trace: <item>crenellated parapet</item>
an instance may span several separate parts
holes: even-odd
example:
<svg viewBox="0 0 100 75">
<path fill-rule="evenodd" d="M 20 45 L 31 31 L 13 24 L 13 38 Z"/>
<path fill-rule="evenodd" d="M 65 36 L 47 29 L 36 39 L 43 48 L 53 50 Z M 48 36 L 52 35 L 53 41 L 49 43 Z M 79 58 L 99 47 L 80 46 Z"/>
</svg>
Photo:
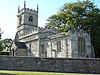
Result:
<svg viewBox="0 0 100 75">
<path fill-rule="evenodd" d="M 16 16 L 18 16 L 24 12 L 27 13 L 29 13 L 37 15 L 38 11 L 36 10 L 31 9 L 27 8 L 21 8 L 23 9 L 19 10 L 18 14 L 20 14 Z"/>
<path fill-rule="evenodd" d="M 50 32 L 55 33 L 59 33 L 59 31 L 53 28 L 46 26 L 44 27 L 39 27 L 39 32 L 43 33 Z"/>
<path fill-rule="evenodd" d="M 38 4 L 37 6 L 37 10 L 30 9 L 26 7 L 26 1 L 24 1 L 24 6 L 20 11 L 20 6 L 18 6 L 18 14 L 20 14 L 22 12 L 31 12 L 38 13 L 39 7 L 38 9 Z"/>
</svg>

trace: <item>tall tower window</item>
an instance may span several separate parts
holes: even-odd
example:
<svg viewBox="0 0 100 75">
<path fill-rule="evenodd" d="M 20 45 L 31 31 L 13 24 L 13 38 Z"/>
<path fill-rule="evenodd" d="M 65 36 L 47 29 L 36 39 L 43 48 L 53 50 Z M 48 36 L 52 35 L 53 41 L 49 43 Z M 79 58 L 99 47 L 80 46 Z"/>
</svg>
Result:
<svg viewBox="0 0 100 75">
<path fill-rule="evenodd" d="M 29 21 L 32 22 L 33 22 L 33 17 L 31 16 L 29 16 Z"/>
<path fill-rule="evenodd" d="M 21 25 L 22 17 L 20 15 L 19 20 L 19 25 Z"/>
</svg>

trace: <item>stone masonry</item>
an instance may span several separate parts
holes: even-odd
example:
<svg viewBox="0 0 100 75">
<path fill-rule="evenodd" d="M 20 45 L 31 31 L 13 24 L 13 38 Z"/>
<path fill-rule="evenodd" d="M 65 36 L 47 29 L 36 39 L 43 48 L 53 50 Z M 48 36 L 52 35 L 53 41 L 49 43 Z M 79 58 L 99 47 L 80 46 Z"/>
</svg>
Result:
<svg viewBox="0 0 100 75">
<path fill-rule="evenodd" d="M 77 59 L 73 58 L 47 58 L 31 57 L 13 57 L 9 56 L 11 57 L 4 56 L 0 56 L 0 70 L 9 70 L 24 71 L 38 71 L 53 72 L 58 72 L 71 73 L 69 72 L 74 73 L 95 73 L 100 74 L 100 59 L 98 58 L 90 58 L 92 59 L 88 58 Z"/>
<path fill-rule="evenodd" d="M 41 57 L 48 57 L 65 58 L 78 58 L 85 57 L 87 55 L 89 57 L 94 57 L 94 50 L 92 48 L 91 42 L 91 38 L 89 34 L 86 32 L 82 30 L 78 29 L 71 31 L 65 32 L 61 32 L 50 27 L 45 26 L 43 29 L 43 27 L 39 27 L 38 24 L 38 7 L 37 5 L 37 10 L 33 10 L 33 9 L 26 8 L 26 4 L 24 2 L 24 8 L 20 9 L 18 7 L 18 13 L 17 18 L 18 16 L 17 30 L 14 42 L 21 42 L 25 43 L 27 47 L 27 50 L 28 51 L 24 51 L 22 50 L 26 50 L 26 49 L 20 50 L 24 52 L 20 52 L 21 53 L 28 52 L 24 54 L 19 54 L 21 55 L 22 55 L 22 56 L 26 54 L 26 56 Z M 17 47 L 12 47 L 13 51 L 14 49 L 15 54 L 18 53 L 18 49 L 19 50 Z M 18 56 L 20 55 L 15 55 Z"/>
</svg>

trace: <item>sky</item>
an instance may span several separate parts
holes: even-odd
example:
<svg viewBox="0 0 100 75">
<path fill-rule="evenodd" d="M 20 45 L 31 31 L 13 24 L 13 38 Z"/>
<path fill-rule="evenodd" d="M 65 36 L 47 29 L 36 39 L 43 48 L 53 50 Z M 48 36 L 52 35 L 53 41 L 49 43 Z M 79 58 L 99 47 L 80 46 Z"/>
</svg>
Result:
<svg viewBox="0 0 100 75">
<path fill-rule="evenodd" d="M 24 0 L 0 0 L 0 24 L 1 32 L 3 32 L 2 37 L 2 39 L 9 38 L 14 39 L 15 37 L 15 36 L 17 29 L 17 16 L 18 12 L 17 9 L 18 11 L 18 6 L 20 6 L 20 9 L 24 7 Z M 46 21 L 47 23 L 46 19 L 52 15 L 58 12 L 60 7 L 64 6 L 63 5 L 63 4 L 71 2 L 75 2 L 78 0 L 25 0 L 26 2 L 26 7 L 31 9 L 36 10 L 37 6 L 38 3 L 39 7 L 39 17 L 38 26 L 42 27 L 45 26 Z M 96 4 L 99 9 L 100 7 L 100 0 L 95 0 L 95 6 Z M 94 0 L 90 0 L 92 1 Z"/>
</svg>

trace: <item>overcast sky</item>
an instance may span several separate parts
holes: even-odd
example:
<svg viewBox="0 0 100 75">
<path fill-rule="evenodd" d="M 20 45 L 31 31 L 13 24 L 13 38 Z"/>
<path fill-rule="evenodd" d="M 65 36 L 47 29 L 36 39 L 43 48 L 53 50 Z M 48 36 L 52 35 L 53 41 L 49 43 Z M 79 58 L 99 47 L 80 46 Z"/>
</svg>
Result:
<svg viewBox="0 0 100 75">
<path fill-rule="evenodd" d="M 2 35 L 2 39 L 9 38 L 10 38 L 14 39 L 16 31 L 17 31 L 17 16 L 16 16 L 17 14 L 17 10 L 19 5 L 21 9 L 22 7 L 23 9 L 24 3 L 23 5 L 24 1 L 25 0 L 0 0 L 0 27 L 4 33 Z M 39 7 L 39 26 L 41 27 L 45 26 L 46 20 L 48 17 L 56 13 L 57 11 L 58 13 L 59 8 L 64 4 L 70 2 L 74 2 L 78 0 L 26 0 L 26 7 L 32 9 L 36 9 L 38 3 Z M 95 0 L 95 5 L 100 8 L 100 0 Z"/>
</svg>

